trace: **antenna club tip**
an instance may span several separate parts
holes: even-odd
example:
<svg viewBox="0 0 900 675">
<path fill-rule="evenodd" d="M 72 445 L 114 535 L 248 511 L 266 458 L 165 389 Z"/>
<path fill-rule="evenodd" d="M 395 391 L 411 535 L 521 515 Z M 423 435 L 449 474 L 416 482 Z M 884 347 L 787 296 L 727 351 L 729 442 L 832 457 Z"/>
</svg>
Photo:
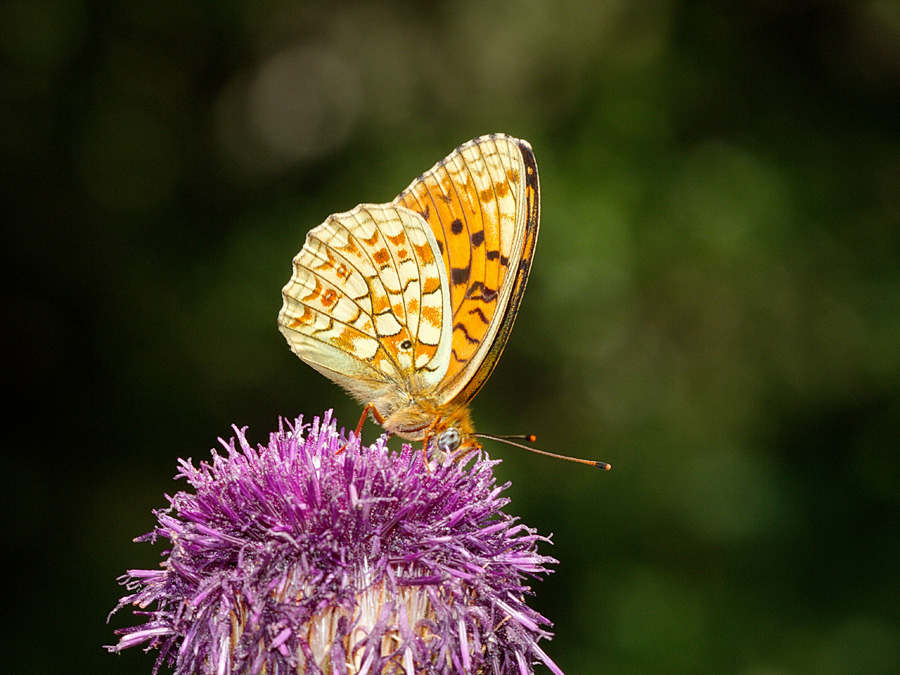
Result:
<svg viewBox="0 0 900 675">
<path fill-rule="evenodd" d="M 607 471 L 611 470 L 611 465 L 608 463 L 596 461 L 595 464 L 596 467 L 602 470 Z"/>
<path fill-rule="evenodd" d="M 526 440 L 531 443 L 533 443 L 537 441 L 537 436 L 534 434 L 529 434 L 525 436 L 525 440 Z"/>
</svg>

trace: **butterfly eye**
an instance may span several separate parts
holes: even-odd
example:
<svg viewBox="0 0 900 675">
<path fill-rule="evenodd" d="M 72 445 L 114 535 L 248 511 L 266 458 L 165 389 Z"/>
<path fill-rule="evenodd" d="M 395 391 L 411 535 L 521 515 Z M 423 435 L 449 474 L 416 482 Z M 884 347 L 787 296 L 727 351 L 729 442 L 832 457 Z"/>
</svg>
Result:
<svg viewBox="0 0 900 675">
<path fill-rule="evenodd" d="M 457 450 L 462 440 L 462 437 L 459 431 L 454 427 L 449 427 L 443 431 L 438 435 L 436 443 L 439 450 L 448 454 Z"/>
</svg>

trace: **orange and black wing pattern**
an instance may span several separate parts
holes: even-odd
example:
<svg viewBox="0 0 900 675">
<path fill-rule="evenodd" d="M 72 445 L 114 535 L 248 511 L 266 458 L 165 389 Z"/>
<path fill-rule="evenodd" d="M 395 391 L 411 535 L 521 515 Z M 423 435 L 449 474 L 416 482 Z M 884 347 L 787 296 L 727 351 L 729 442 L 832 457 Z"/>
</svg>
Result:
<svg viewBox="0 0 900 675">
<path fill-rule="evenodd" d="M 449 286 L 452 334 L 449 366 L 438 388 L 443 400 L 465 403 L 472 399 L 491 373 L 511 331 L 527 281 L 538 233 L 540 201 L 537 169 L 530 144 L 499 133 L 477 138 L 464 144 L 414 181 L 394 202 L 418 213 L 431 227 L 445 264 Z"/>
</svg>

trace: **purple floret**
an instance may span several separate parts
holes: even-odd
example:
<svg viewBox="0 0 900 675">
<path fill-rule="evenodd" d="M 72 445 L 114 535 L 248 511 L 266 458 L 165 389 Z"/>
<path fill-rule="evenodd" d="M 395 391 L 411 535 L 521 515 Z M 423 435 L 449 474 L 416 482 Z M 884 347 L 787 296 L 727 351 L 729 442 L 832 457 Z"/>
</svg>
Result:
<svg viewBox="0 0 900 675">
<path fill-rule="evenodd" d="M 355 438 L 338 454 L 348 440 L 328 413 L 309 424 L 282 422 L 266 446 L 251 447 L 241 429 L 208 464 L 181 460 L 179 474 L 194 490 L 169 497 L 170 507 L 156 512 L 159 526 L 139 540 L 169 539 L 160 570 L 131 570 L 121 580 L 132 593 L 120 600 L 116 610 L 132 603 L 144 623 L 116 631 L 121 637 L 112 652 L 143 644 L 159 650 L 154 673 L 165 663 L 173 664 L 176 675 L 226 673 L 254 675 L 387 673 L 528 674 L 537 660 L 559 675 L 561 671 L 538 646 L 538 640 L 550 637 L 547 620 L 525 604 L 529 579 L 542 575 L 554 560 L 537 552 L 538 542 L 547 540 L 501 511 L 508 501 L 493 475 L 494 462 L 481 453 L 459 462 L 426 465 L 421 451 L 404 445 L 399 453 L 388 450 L 382 439 L 363 449 Z"/>
</svg>

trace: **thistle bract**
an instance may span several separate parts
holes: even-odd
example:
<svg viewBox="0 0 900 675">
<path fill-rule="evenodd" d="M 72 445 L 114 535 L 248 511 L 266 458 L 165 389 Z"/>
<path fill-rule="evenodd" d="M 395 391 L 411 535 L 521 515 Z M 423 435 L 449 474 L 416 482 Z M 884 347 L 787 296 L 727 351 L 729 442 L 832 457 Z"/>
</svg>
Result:
<svg viewBox="0 0 900 675">
<path fill-rule="evenodd" d="M 508 500 L 492 474 L 494 463 L 483 454 L 427 466 L 422 452 L 404 444 L 400 452 L 389 451 L 382 438 L 367 448 L 343 436 L 328 413 L 309 424 L 282 422 L 266 446 L 251 447 L 242 430 L 206 463 L 181 460 L 179 474 L 192 488 L 169 497 L 170 507 L 157 512 L 158 527 L 138 540 L 170 540 L 159 570 L 131 570 L 121 579 L 131 592 L 117 606 L 135 605 L 144 623 L 117 631 L 121 637 L 113 652 L 139 645 L 159 649 L 154 672 L 168 662 L 177 674 L 262 674 L 451 673 L 528 674 L 537 660 L 562 675 L 537 642 L 550 637 L 547 620 L 525 604 L 529 580 L 544 573 L 554 560 L 536 552 L 542 537 L 502 511 Z"/>
</svg>

